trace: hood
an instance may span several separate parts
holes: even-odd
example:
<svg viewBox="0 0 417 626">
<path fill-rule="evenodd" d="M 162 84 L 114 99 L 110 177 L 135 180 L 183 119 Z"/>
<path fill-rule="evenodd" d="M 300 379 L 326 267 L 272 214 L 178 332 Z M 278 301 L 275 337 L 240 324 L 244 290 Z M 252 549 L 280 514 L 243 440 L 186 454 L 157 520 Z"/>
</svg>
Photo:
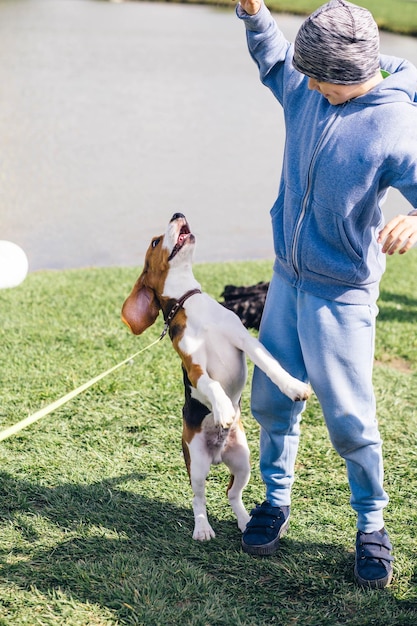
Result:
<svg viewBox="0 0 417 626">
<path fill-rule="evenodd" d="M 358 103 L 375 105 L 401 101 L 412 103 L 417 103 L 417 68 L 409 61 L 399 58 L 391 56 L 381 55 L 380 59 L 381 63 L 381 68 L 390 74 L 376 87 L 366 94 L 355 99 Z"/>
</svg>

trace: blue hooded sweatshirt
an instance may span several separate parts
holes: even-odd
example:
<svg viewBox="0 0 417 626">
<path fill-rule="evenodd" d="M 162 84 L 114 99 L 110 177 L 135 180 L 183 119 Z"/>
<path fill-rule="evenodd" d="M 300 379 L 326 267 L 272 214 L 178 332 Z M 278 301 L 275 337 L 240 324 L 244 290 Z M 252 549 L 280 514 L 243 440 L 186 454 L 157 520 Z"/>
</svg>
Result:
<svg viewBox="0 0 417 626">
<path fill-rule="evenodd" d="M 308 78 L 292 67 L 293 45 L 288 42 L 264 4 L 255 16 L 248 16 L 238 4 L 237 15 L 245 22 L 249 51 L 259 68 L 261 80 L 283 106 L 286 130 L 286 139 L 279 195 L 271 210 L 275 255 L 274 270 L 292 285 L 322 298 L 356 304 L 373 304 L 379 295 L 379 282 L 385 268 L 385 257 L 376 239 L 384 223 L 381 207 L 390 186 L 398 189 L 413 207 L 417 206 L 417 70 L 409 61 L 381 55 L 381 68 L 391 74 L 368 93 L 339 105 L 332 105 L 320 93 L 308 89 Z"/>
</svg>

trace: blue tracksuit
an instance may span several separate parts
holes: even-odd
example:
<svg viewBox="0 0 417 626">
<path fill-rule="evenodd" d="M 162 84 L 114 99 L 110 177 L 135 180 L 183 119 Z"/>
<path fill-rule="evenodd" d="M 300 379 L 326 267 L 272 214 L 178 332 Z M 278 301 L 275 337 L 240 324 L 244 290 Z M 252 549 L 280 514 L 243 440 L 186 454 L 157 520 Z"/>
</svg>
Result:
<svg viewBox="0 0 417 626">
<path fill-rule="evenodd" d="M 377 424 L 372 379 L 376 306 L 380 279 L 385 268 L 385 257 L 376 239 L 383 226 L 381 205 L 390 186 L 397 188 L 411 204 L 410 209 L 417 206 L 417 70 L 409 61 L 381 55 L 381 65 L 390 75 L 368 93 L 340 105 L 331 105 L 319 92 L 308 90 L 308 78 L 294 69 L 292 62 L 293 46 L 285 38 L 264 4 L 256 16 L 248 16 L 238 5 L 237 14 L 245 22 L 249 51 L 259 68 L 261 79 L 283 106 L 286 126 L 286 141 L 279 195 L 271 211 L 275 253 L 274 271 L 261 325 L 260 339 L 292 374 L 310 382 L 320 402 L 333 445 L 345 460 L 352 494 L 351 503 L 358 515 L 358 528 L 368 533 L 383 526 L 382 510 L 388 501 L 383 485 L 381 442 Z M 261 427 L 261 470 L 270 502 L 275 506 L 289 504 L 303 404 L 291 402 L 256 368 L 252 387 L 252 410 Z"/>
</svg>

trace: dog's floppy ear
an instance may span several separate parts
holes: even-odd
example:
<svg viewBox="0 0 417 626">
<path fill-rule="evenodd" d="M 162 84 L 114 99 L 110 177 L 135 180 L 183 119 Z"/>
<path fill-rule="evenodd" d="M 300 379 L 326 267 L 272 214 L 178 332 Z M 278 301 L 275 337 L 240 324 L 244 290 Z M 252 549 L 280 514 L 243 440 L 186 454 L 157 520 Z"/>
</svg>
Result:
<svg viewBox="0 0 417 626">
<path fill-rule="evenodd" d="M 131 293 L 125 301 L 122 308 L 122 320 L 130 329 L 134 334 L 138 335 L 142 333 L 154 323 L 159 314 L 160 306 L 152 289 L 145 286 L 139 279 L 133 288 Z"/>
</svg>

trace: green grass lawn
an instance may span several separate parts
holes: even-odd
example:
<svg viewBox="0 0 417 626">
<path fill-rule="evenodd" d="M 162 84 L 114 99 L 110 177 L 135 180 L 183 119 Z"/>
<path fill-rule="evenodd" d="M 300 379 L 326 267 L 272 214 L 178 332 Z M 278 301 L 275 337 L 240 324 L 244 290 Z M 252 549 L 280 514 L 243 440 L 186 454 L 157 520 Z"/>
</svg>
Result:
<svg viewBox="0 0 417 626">
<path fill-rule="evenodd" d="M 410 35 L 417 36 L 417 0 L 355 0 L 355 4 L 365 7 L 371 11 L 380 28 L 388 31 Z M 307 15 L 311 13 L 320 6 L 327 0 L 266 0 L 267 6 L 274 12 L 285 12 L 302 15 Z M 236 0 L 180 0 L 186 3 L 201 4 L 208 4 L 218 6 L 234 7 L 236 4 Z M 164 0 L 169 2 L 173 0 Z"/>
<path fill-rule="evenodd" d="M 385 30 L 412 35 L 417 35 L 417 4 L 416 0 L 354 0 L 355 4 L 365 7 L 371 11 L 380 28 Z M 267 5 L 273 10 L 304 14 L 309 14 L 321 5 L 327 0 L 267 0 Z"/>
<path fill-rule="evenodd" d="M 313 396 L 304 415 L 290 528 L 276 556 L 262 559 L 244 554 L 240 548 L 240 535 L 226 500 L 227 473 L 224 467 L 214 467 L 207 485 L 209 517 L 218 537 L 203 544 L 192 541 L 193 520 L 190 491 L 181 452 L 181 409 L 183 393 L 179 360 L 166 338 L 68 404 L 0 444 L 1 471 L 0 494 L 0 625 L 87 626 L 121 625 L 260 626 L 413 625 L 417 623 L 417 288 L 417 250 L 402 257 L 389 258 L 380 300 L 375 375 L 380 425 L 385 444 L 386 488 L 391 498 L 385 519 L 395 548 L 394 579 L 390 588 L 379 592 L 359 590 L 353 583 L 355 516 L 350 508 L 344 466 L 330 446 L 318 403 Z M 17 289 L 0 291 L 1 329 L 0 429 L 8 427 L 151 343 L 162 330 L 162 320 L 140 337 L 132 336 L 120 321 L 120 307 L 139 272 L 132 267 L 32 273 Z M 205 289 L 218 298 L 225 284 L 250 284 L 270 278 L 270 262 L 257 262 L 196 265 L 195 273 Z M 249 383 L 243 395 L 244 420 L 252 453 L 253 475 L 243 497 L 248 508 L 263 500 L 264 492 L 258 471 L 258 427 L 249 413 Z"/>
</svg>

